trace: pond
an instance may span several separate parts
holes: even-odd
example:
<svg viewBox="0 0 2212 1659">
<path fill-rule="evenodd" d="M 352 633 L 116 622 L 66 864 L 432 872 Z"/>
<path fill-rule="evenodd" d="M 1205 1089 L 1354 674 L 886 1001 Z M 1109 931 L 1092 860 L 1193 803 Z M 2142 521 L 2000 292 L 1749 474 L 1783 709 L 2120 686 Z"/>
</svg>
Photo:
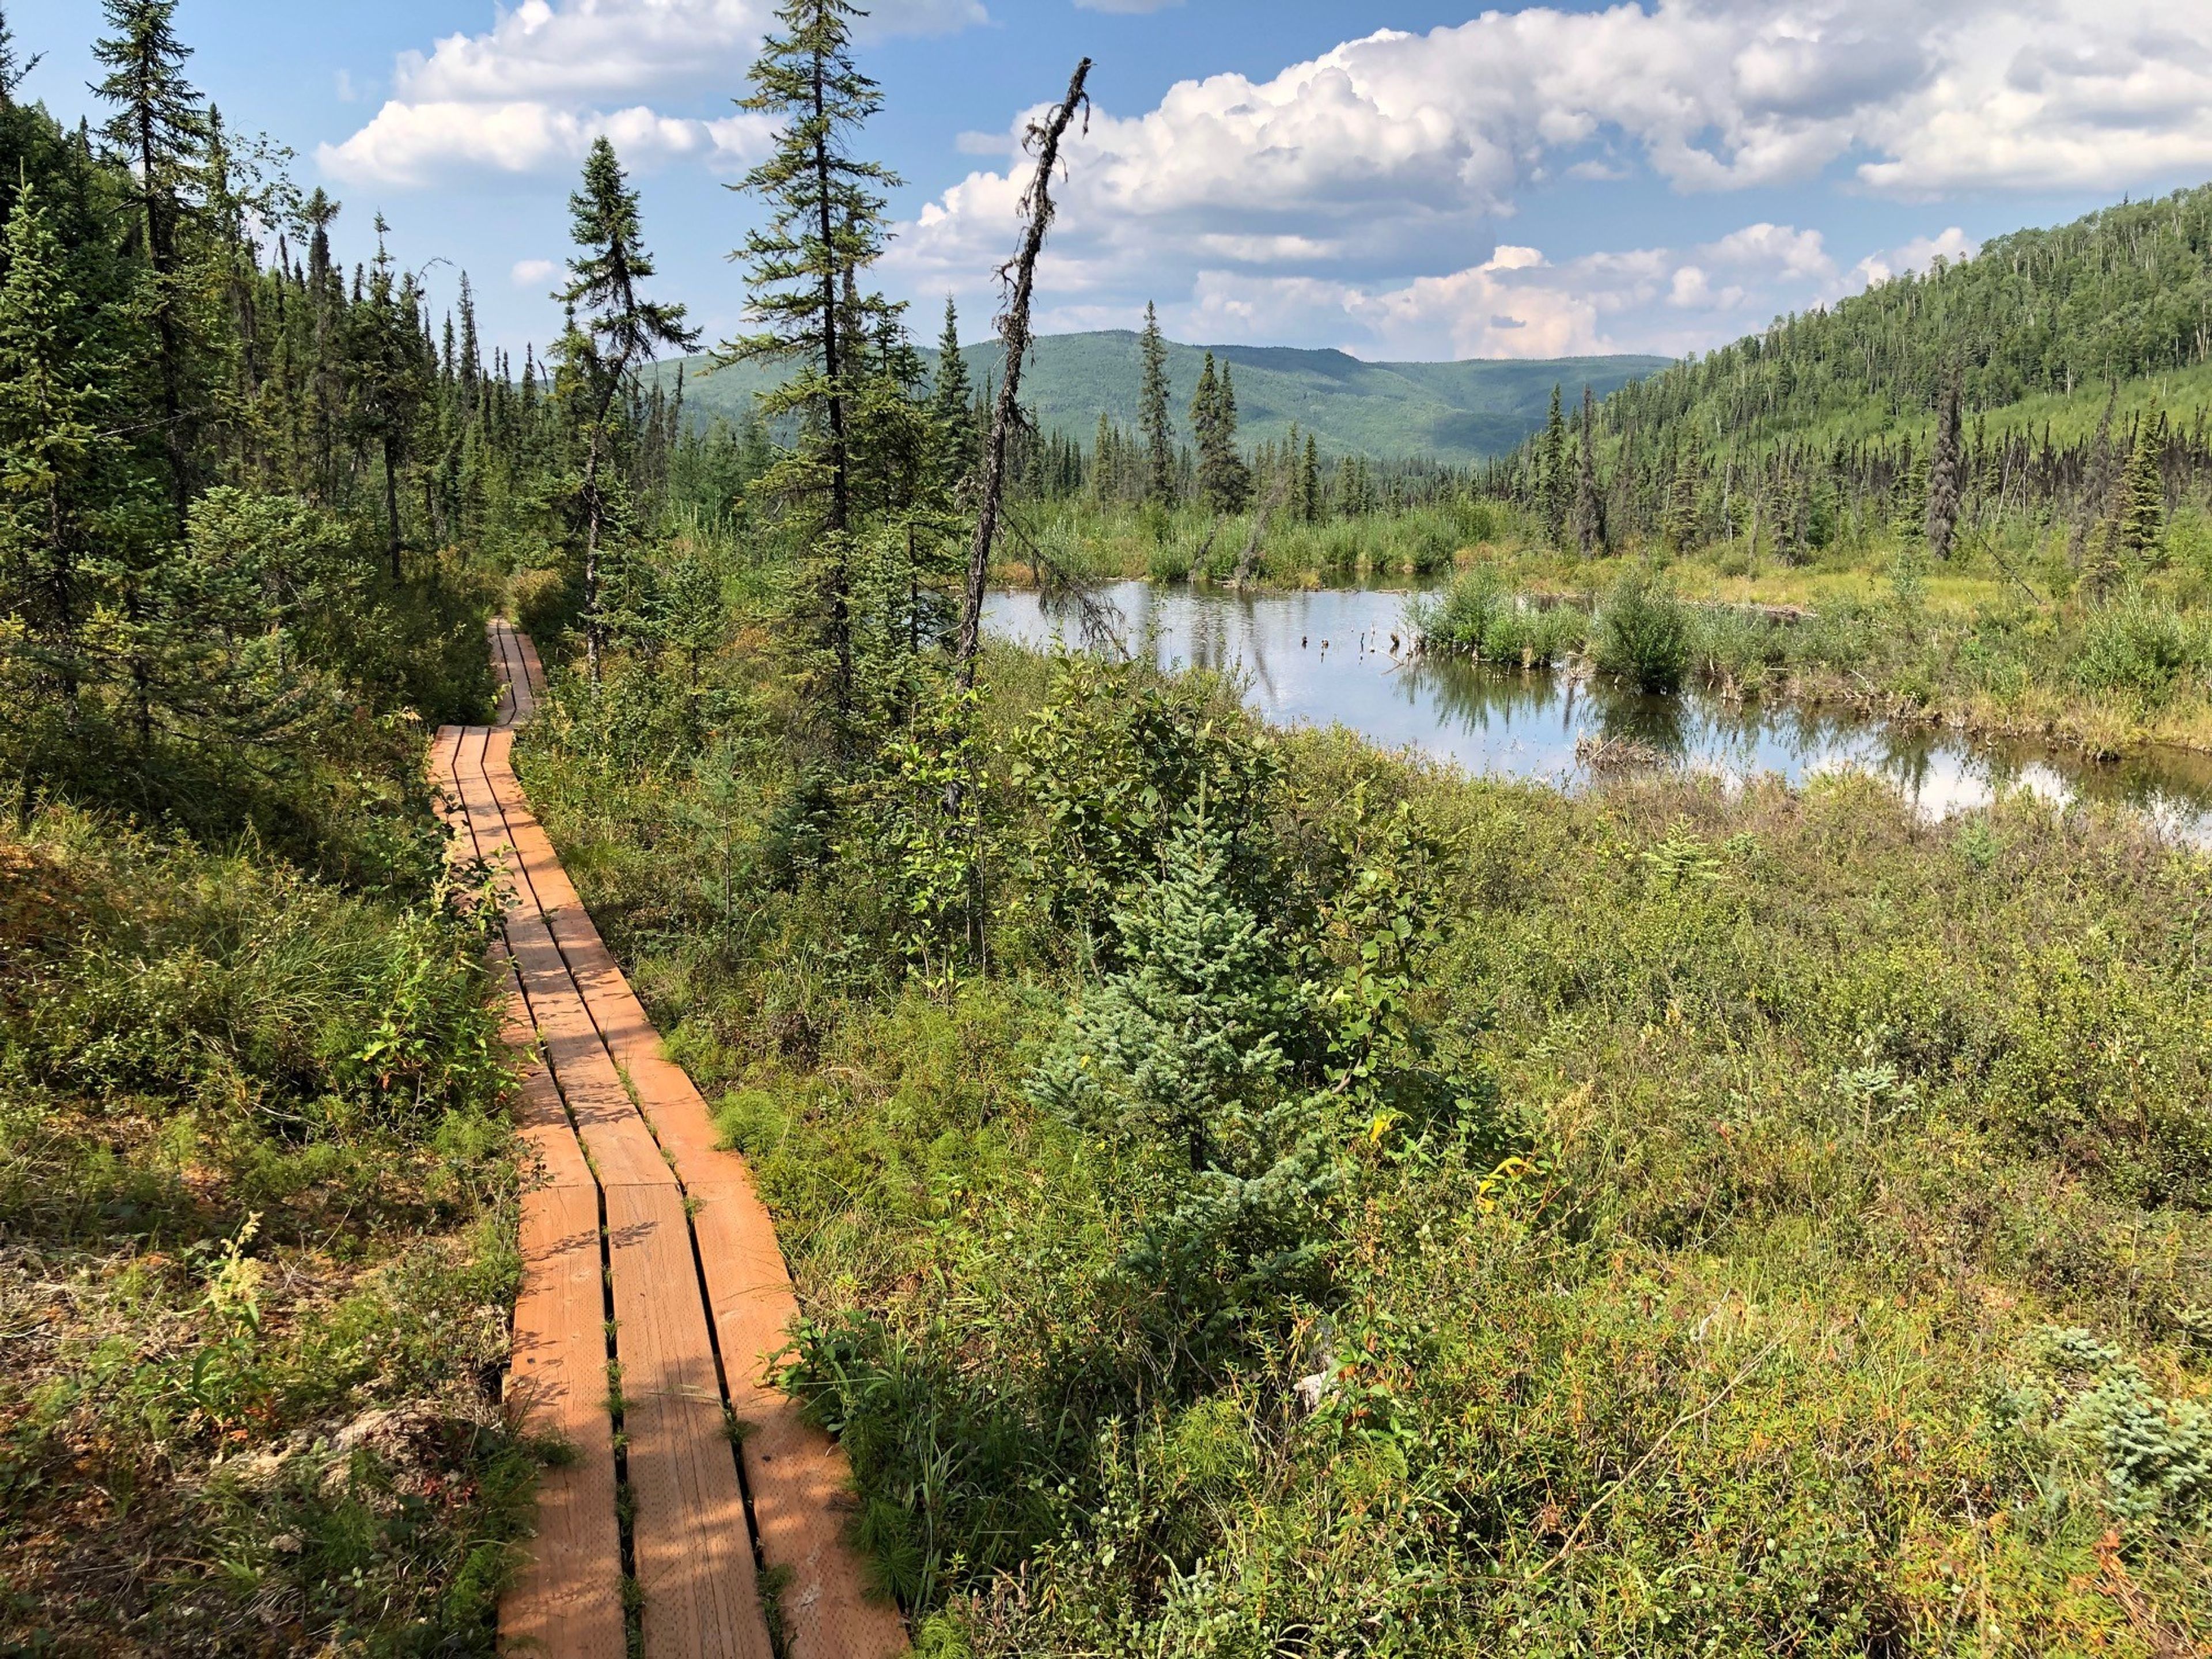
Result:
<svg viewBox="0 0 2212 1659">
<path fill-rule="evenodd" d="M 1794 785 L 1822 773 L 1853 768 L 1890 781 L 1923 815 L 1939 818 L 2023 787 L 2057 805 L 2081 798 L 2124 800 L 2148 814 L 2167 836 L 2212 848 L 2212 757 L 2162 749 L 2108 765 L 2030 741 L 1976 738 L 1834 709 L 1766 701 L 1732 702 L 1697 687 L 1673 697 L 1641 694 L 1607 682 L 1543 672 L 1521 672 L 1412 652 L 1405 591 L 1382 589 L 1246 592 L 1124 581 L 1093 591 L 1097 615 L 1088 620 L 1072 605 L 1048 605 L 1036 591 L 998 591 L 988 597 L 985 626 L 995 636 L 1045 649 L 1054 645 L 1150 653 L 1160 665 L 1210 668 L 1237 676 L 1251 708 L 1278 723 L 1340 724 L 1382 747 L 1408 747 L 1475 773 L 1540 781 L 1571 788 L 1589 781 L 1600 744 L 1613 754 L 1646 753 L 1735 782 L 1771 773 Z"/>
</svg>

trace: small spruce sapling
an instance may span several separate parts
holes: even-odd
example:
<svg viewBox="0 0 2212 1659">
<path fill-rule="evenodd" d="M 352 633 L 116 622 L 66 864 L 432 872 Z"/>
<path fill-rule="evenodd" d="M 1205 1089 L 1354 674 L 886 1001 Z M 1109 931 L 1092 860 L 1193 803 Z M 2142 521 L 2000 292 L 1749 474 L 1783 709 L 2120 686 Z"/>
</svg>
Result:
<svg viewBox="0 0 2212 1659">
<path fill-rule="evenodd" d="M 1118 1152 L 1138 1235 L 1119 1265 L 1127 1280 L 1157 1296 L 1174 1341 L 1200 1359 L 1286 1298 L 1321 1289 L 1326 1213 L 1340 1179 L 1328 1094 L 1300 1081 L 1291 1054 L 1305 1018 L 1303 997 L 1288 972 L 1280 940 L 1231 890 L 1231 838 L 1200 794 L 1168 842 L 1159 873 L 1145 880 L 1116 916 L 1125 963 L 1083 1000 L 1026 1087 L 1031 1099 Z"/>
</svg>

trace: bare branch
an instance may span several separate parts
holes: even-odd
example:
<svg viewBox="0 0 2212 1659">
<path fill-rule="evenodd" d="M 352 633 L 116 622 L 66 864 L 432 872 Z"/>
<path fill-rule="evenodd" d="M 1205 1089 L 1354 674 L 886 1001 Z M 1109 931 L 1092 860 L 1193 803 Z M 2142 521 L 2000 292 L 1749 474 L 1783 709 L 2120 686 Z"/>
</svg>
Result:
<svg viewBox="0 0 2212 1659">
<path fill-rule="evenodd" d="M 963 690 L 974 686 L 988 573 L 1001 510 L 1009 438 L 1018 419 L 1018 392 L 1023 363 L 1030 344 L 1030 322 L 1036 265 L 1055 210 L 1050 190 L 1061 140 L 1078 112 L 1089 108 L 1085 83 L 1091 64 L 1087 57 L 1077 65 L 1064 100 L 1030 128 L 1026 144 L 1038 157 L 1037 171 L 1022 200 L 1028 219 L 1016 258 L 1000 273 L 1007 288 L 1007 304 L 998 322 L 1005 352 L 1003 375 L 984 457 L 976 526 L 970 551 L 962 621 L 956 649 L 956 679 Z"/>
</svg>

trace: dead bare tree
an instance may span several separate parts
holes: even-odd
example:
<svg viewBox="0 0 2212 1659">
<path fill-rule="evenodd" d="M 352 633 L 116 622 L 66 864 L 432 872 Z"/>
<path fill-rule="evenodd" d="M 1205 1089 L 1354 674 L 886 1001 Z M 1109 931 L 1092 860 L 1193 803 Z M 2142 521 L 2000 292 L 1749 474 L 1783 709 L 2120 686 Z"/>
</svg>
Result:
<svg viewBox="0 0 2212 1659">
<path fill-rule="evenodd" d="M 999 271 L 1008 297 L 998 326 L 1005 350 L 1003 374 L 982 465 L 977 520 L 970 550 L 962 620 L 956 648 L 956 678 L 962 691 L 974 687 L 986 586 L 1001 508 L 1009 438 L 1018 419 L 1018 390 L 1023 363 L 1030 343 L 1030 321 L 1036 265 L 1054 213 L 1050 188 L 1062 138 L 1078 111 L 1089 108 L 1085 88 L 1091 61 L 1086 57 L 1076 67 L 1064 100 L 1029 127 L 1024 146 L 1038 157 L 1036 173 L 1020 205 L 1029 217 L 1016 258 Z"/>
</svg>

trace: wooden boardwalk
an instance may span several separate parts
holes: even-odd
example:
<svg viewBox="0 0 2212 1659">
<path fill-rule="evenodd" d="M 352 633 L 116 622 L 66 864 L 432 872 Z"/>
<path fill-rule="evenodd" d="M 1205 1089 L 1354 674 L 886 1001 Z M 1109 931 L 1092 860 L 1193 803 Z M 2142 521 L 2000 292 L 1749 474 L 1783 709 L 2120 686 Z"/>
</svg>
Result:
<svg viewBox="0 0 2212 1659">
<path fill-rule="evenodd" d="M 541 1483 L 538 1534 L 526 1571 L 500 1608 L 502 1648 L 562 1659 L 624 1659 L 626 1559 L 647 1659 L 774 1659 L 761 1594 L 761 1569 L 774 1575 L 787 1659 L 877 1659 L 907 1649 L 896 1611 L 864 1595 L 861 1566 L 844 1542 L 850 1476 L 840 1449 L 763 1376 L 798 1309 L 772 1224 L 741 1157 L 720 1149 L 707 1106 L 686 1074 L 663 1055 L 658 1035 L 597 933 L 518 785 L 509 761 L 514 725 L 530 718 L 544 690 L 543 672 L 528 638 L 499 620 L 490 640 L 501 684 L 498 726 L 442 729 L 433 754 L 458 858 L 501 861 L 507 880 L 501 960 L 509 981 L 509 1040 L 529 1056 L 517 1117 L 539 1170 L 522 1200 L 524 1273 L 508 1388 L 528 1404 L 535 1425 L 566 1438 L 577 1455 Z"/>
</svg>

